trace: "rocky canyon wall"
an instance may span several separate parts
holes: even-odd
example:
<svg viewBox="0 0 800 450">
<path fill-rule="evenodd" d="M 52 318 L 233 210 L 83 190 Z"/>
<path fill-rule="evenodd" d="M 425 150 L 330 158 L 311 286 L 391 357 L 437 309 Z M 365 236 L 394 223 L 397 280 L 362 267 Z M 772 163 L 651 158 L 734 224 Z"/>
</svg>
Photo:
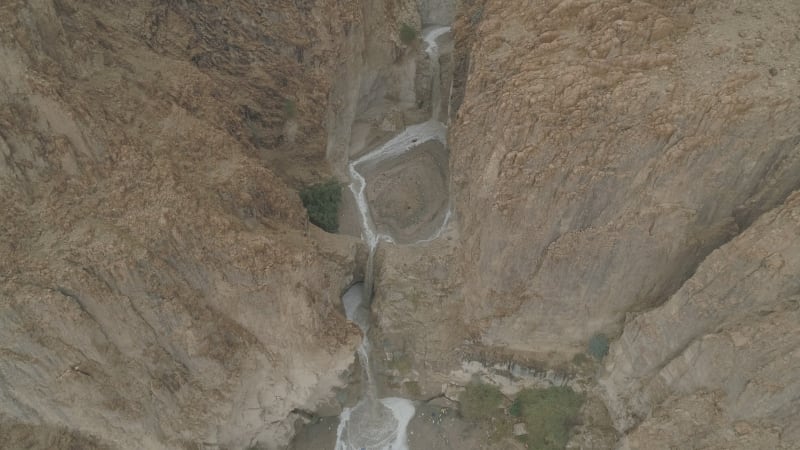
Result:
<svg viewBox="0 0 800 450">
<path fill-rule="evenodd" d="M 374 136 L 369 131 L 375 129 L 381 130 L 387 135 L 403 128 L 407 122 L 414 119 L 406 117 L 406 110 L 413 107 L 416 101 L 414 78 L 416 63 L 413 41 L 403 42 L 400 31 L 404 25 L 414 30 L 421 30 L 422 23 L 417 6 L 412 0 L 395 0 L 384 2 L 365 1 L 357 3 L 356 12 L 359 21 L 347 33 L 343 41 L 344 49 L 335 67 L 337 80 L 331 91 L 328 107 L 328 127 L 327 158 L 334 171 L 343 181 L 347 179 L 345 167 L 351 156 L 359 153 L 382 136 Z"/>
<path fill-rule="evenodd" d="M 619 448 L 794 448 L 798 439 L 797 276 L 798 196 L 791 193 L 800 186 L 800 43 L 800 4 L 787 1 L 741 2 L 703 1 L 498 1 L 464 2 L 457 26 L 450 149 L 458 244 L 413 264 L 385 268 L 392 281 L 415 275 L 429 282 L 436 292 L 423 305 L 430 312 L 390 316 L 417 330 L 435 330 L 434 323 L 450 323 L 451 334 L 428 331 L 424 338 L 406 339 L 414 349 L 435 348 L 456 363 L 482 352 L 556 367 L 584 350 L 591 335 L 602 332 L 612 337 L 611 353 L 603 369 L 599 387 L 620 436 Z M 421 358 L 420 366 L 436 371 L 431 358 Z M 414 300 L 414 293 L 397 289 L 403 299 Z"/>
<path fill-rule="evenodd" d="M 800 313 L 800 194 L 794 193 L 784 204 L 765 214 L 733 240 L 711 253 L 700 265 L 692 277 L 662 306 L 632 318 L 625 326 L 623 334 L 613 346 L 601 382 L 607 393 L 607 403 L 620 430 L 631 430 L 622 442 L 623 447 L 640 449 L 685 447 L 688 441 L 695 448 L 747 449 L 752 448 L 795 448 L 800 438 L 800 331 L 797 326 Z"/>
<path fill-rule="evenodd" d="M 626 314 L 659 306 L 675 292 L 710 252 L 747 229 L 758 216 L 781 203 L 800 183 L 800 108 L 798 90 L 800 44 L 796 35 L 800 4 L 788 1 L 753 2 L 691 1 L 488 1 L 460 20 L 455 39 L 470 45 L 463 99 L 450 133 L 451 169 L 461 242 L 455 258 L 463 299 L 463 320 L 475 340 L 485 345 L 548 360 L 567 359 L 584 348 L 592 333 L 619 334 Z"/>
<path fill-rule="evenodd" d="M 292 435 L 296 409 L 312 409 L 327 399 L 353 359 L 359 333 L 339 312 L 339 295 L 352 278 L 356 240 L 306 230 L 305 214 L 293 187 L 328 176 L 326 111 L 338 64 L 345 54 L 348 31 L 361 26 L 363 18 L 356 2 L 319 1 L 229 2 L 14 0 L 0 4 L 0 346 L 0 434 L 23 447 L 46 448 L 239 448 L 258 443 L 277 449 Z"/>
</svg>

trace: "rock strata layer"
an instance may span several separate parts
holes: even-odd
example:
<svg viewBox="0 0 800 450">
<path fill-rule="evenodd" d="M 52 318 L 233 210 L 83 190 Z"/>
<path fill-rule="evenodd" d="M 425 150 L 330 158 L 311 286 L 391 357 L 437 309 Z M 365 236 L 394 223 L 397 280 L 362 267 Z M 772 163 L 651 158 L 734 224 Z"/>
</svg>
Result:
<svg viewBox="0 0 800 450">
<path fill-rule="evenodd" d="M 359 335 L 340 310 L 339 295 L 352 279 L 356 241 L 308 229 L 295 187 L 330 175 L 326 155 L 328 95 L 345 49 L 345 36 L 363 20 L 354 2 L 321 1 L 223 2 L 12 0 L 0 4 L 0 326 L 0 434 L 3 442 L 38 448 L 241 448 L 259 443 L 275 449 L 285 445 L 293 432 L 298 410 L 312 410 L 328 400 L 352 361 Z"/>
<path fill-rule="evenodd" d="M 665 448 L 684 447 L 689 440 L 695 448 L 745 449 L 750 448 L 793 448 L 800 440 L 800 356 L 800 278 L 800 193 L 795 193 L 784 204 L 765 214 L 743 233 L 707 257 L 692 277 L 662 306 L 631 319 L 625 326 L 623 334 L 612 347 L 602 382 L 618 429 L 631 431 L 623 442 L 627 448 Z"/>
<path fill-rule="evenodd" d="M 462 238 L 456 259 L 463 285 L 464 321 L 482 344 L 550 360 L 580 352 L 594 333 L 619 334 L 626 313 L 659 306 L 683 284 L 709 253 L 745 230 L 763 213 L 780 204 L 800 183 L 800 101 L 798 90 L 800 50 L 796 36 L 800 5 L 792 1 L 742 2 L 733 7 L 725 1 L 497 1 L 470 2 L 469 15 L 459 19 L 455 42 L 470 43 L 466 87 L 450 136 L 452 187 Z"/>
</svg>

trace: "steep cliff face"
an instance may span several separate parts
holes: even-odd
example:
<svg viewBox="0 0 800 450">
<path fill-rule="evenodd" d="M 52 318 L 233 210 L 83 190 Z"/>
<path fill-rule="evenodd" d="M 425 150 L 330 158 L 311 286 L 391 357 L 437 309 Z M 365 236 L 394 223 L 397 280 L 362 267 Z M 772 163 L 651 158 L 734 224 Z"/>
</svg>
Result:
<svg viewBox="0 0 800 450">
<path fill-rule="evenodd" d="M 393 0 L 381 2 L 358 2 L 357 14 L 360 19 L 347 33 L 343 41 L 344 49 L 336 67 L 337 75 L 330 96 L 328 108 L 328 121 L 327 158 L 334 171 L 343 181 L 347 179 L 346 166 L 351 157 L 363 153 L 376 143 L 386 139 L 409 123 L 413 123 L 418 116 L 408 113 L 416 104 L 414 76 L 416 69 L 416 53 L 412 47 L 416 42 L 416 36 L 406 42 L 402 40 L 400 30 L 405 26 L 417 31 L 421 29 L 422 22 L 414 0 Z M 355 212 L 348 210 L 343 219 L 357 216 Z M 358 235 L 358 229 L 354 225 L 353 230 L 344 230 Z"/>
<path fill-rule="evenodd" d="M 760 214 L 780 204 L 800 183 L 800 108 L 798 89 L 800 45 L 796 37 L 800 4 L 791 1 L 741 2 L 733 6 L 723 1 L 488 1 L 459 22 L 456 41 L 471 43 L 464 99 L 450 134 L 452 179 L 462 244 L 456 256 L 464 301 L 464 320 L 479 343 L 551 360 L 572 357 L 596 331 L 617 335 L 627 312 L 645 310 L 660 304 L 676 291 L 710 252 L 746 229 Z"/>
<path fill-rule="evenodd" d="M 352 278 L 355 240 L 328 236 L 313 229 L 305 236 L 305 213 L 291 185 L 329 173 L 325 159 L 327 98 L 348 30 L 360 19 L 348 2 L 167 2 L 38 0 L 4 2 L 0 8 L 0 301 L 0 427 L 3 436 L 39 447 L 192 448 L 202 445 L 240 447 L 259 441 L 273 448 L 285 443 L 292 431 L 295 409 L 312 409 L 330 396 L 339 374 L 351 364 L 359 335 L 338 310 L 340 292 Z"/>
<path fill-rule="evenodd" d="M 794 448 L 800 440 L 800 333 L 797 326 L 800 315 L 800 195 L 795 193 L 781 206 L 765 214 L 744 232 L 706 258 L 695 273 L 664 305 L 633 318 L 625 326 L 623 334 L 613 346 L 606 367 L 607 373 L 601 382 L 608 394 L 608 401 L 618 427 L 623 430 L 634 428 L 622 443 L 627 448 L 675 448 L 690 440 L 696 448 Z"/>
<path fill-rule="evenodd" d="M 459 233 L 449 277 L 453 282 L 441 284 L 439 297 L 462 312 L 441 316 L 434 304 L 431 323 L 452 323 L 453 334 L 468 337 L 459 347 L 465 353 L 480 349 L 555 365 L 582 350 L 594 332 L 617 336 L 599 386 L 620 436 L 619 448 L 790 448 L 798 442 L 798 294 L 798 194 L 791 194 L 800 184 L 800 37 L 800 5 L 795 2 L 575 1 L 500 2 L 465 2 L 457 28 L 453 99 L 456 113 L 450 134 L 451 167 Z M 424 315 L 407 315 L 414 329 L 425 329 Z"/>
</svg>

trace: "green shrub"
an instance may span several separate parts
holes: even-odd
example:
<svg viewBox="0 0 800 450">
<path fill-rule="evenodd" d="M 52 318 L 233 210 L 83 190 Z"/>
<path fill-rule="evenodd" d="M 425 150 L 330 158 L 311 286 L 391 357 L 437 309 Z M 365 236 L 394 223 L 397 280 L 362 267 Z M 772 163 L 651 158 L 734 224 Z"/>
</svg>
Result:
<svg viewBox="0 0 800 450">
<path fill-rule="evenodd" d="M 313 185 L 305 188 L 299 193 L 304 206 L 307 210 L 310 222 L 318 226 L 328 232 L 334 233 L 338 231 L 338 215 L 339 207 L 341 202 L 342 190 L 341 184 L 335 180 L 330 180 L 326 182 Z"/>
<path fill-rule="evenodd" d="M 387 362 L 387 366 L 391 369 L 395 369 L 402 375 L 406 375 L 411 371 L 412 367 L 412 362 L 408 355 L 401 355 L 393 358 Z"/>
<path fill-rule="evenodd" d="M 545 389 L 525 389 L 519 392 L 509 409 L 509 413 L 513 416 L 521 418 L 525 423 L 528 434 L 520 438 L 531 448 L 546 450 L 563 450 L 569 438 L 570 429 L 578 422 L 578 413 L 583 401 L 583 397 L 568 387 L 553 387 Z"/>
<path fill-rule="evenodd" d="M 403 43 L 407 45 L 411 44 L 417 37 L 417 30 L 411 26 L 405 23 L 403 23 L 400 28 L 400 38 Z"/>
<path fill-rule="evenodd" d="M 294 101 L 290 99 L 286 99 L 284 103 L 283 109 L 284 115 L 287 119 L 293 119 L 296 115 L 297 111 L 296 109 L 296 105 Z"/>
<path fill-rule="evenodd" d="M 462 416 L 468 420 L 479 420 L 491 417 L 498 413 L 498 409 L 502 403 L 503 399 L 503 395 L 498 388 L 492 385 L 475 382 L 467 384 L 465 391 L 459 396 L 460 410 Z"/>
<path fill-rule="evenodd" d="M 402 384 L 407 393 L 413 397 L 420 397 L 422 393 L 421 387 L 417 381 L 407 381 Z"/>
<path fill-rule="evenodd" d="M 483 16 L 484 12 L 484 7 L 482 6 L 470 15 L 470 24 L 473 26 L 477 25 L 481 20 Z"/>
<path fill-rule="evenodd" d="M 577 353 L 573 356 L 572 363 L 577 366 L 582 366 L 586 364 L 591 362 L 588 356 L 587 357 L 585 353 Z"/>
<path fill-rule="evenodd" d="M 594 357 L 595 359 L 600 360 L 608 354 L 609 348 L 609 340 L 604 334 L 600 333 L 592 336 L 589 342 L 588 347 L 588 353 Z"/>
</svg>

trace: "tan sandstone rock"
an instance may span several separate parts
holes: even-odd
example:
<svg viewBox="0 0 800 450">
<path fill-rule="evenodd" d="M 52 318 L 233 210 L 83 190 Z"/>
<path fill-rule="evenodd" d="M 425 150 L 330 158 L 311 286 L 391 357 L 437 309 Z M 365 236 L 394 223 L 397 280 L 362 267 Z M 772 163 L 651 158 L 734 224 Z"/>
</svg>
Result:
<svg viewBox="0 0 800 450">
<path fill-rule="evenodd" d="M 667 448 L 692 446 L 707 448 L 790 448 L 800 440 L 800 373 L 800 330 L 797 326 L 800 315 L 800 195 L 795 193 L 781 206 L 761 217 L 742 234 L 713 253 L 703 261 L 694 275 L 664 305 L 635 317 L 626 324 L 622 335 L 612 348 L 601 383 L 606 390 L 613 417 L 619 430 L 635 428 L 625 441 L 626 448 Z"/>
<path fill-rule="evenodd" d="M 551 360 L 558 355 L 565 359 L 584 348 L 592 333 L 618 334 L 626 313 L 659 305 L 675 292 L 709 253 L 748 227 L 760 214 L 781 203 L 800 182 L 799 48 L 795 39 L 800 5 L 790 1 L 746 2 L 738 13 L 723 1 L 696 2 L 558 1 L 488 1 L 478 25 L 459 22 L 457 42 L 472 42 L 464 98 L 450 132 L 452 186 L 462 240 L 456 259 L 463 284 L 463 321 L 482 344 Z M 735 57 L 752 52 L 752 62 L 740 63 Z M 726 45 L 735 46 L 734 54 L 714 50 Z M 458 33 L 474 33 L 469 39 Z"/>
<path fill-rule="evenodd" d="M 0 317 L 0 442 L 28 448 L 157 448 L 244 447 L 258 442 L 270 448 L 283 447 L 293 432 L 298 410 L 311 410 L 330 399 L 352 361 L 360 336 L 340 312 L 339 295 L 353 277 L 357 241 L 306 229 L 305 214 L 294 187 L 329 175 L 326 153 L 327 100 L 344 48 L 345 35 L 363 19 L 355 4 L 336 2 L 159 2 L 11 0 L 0 6 Z"/>
</svg>

